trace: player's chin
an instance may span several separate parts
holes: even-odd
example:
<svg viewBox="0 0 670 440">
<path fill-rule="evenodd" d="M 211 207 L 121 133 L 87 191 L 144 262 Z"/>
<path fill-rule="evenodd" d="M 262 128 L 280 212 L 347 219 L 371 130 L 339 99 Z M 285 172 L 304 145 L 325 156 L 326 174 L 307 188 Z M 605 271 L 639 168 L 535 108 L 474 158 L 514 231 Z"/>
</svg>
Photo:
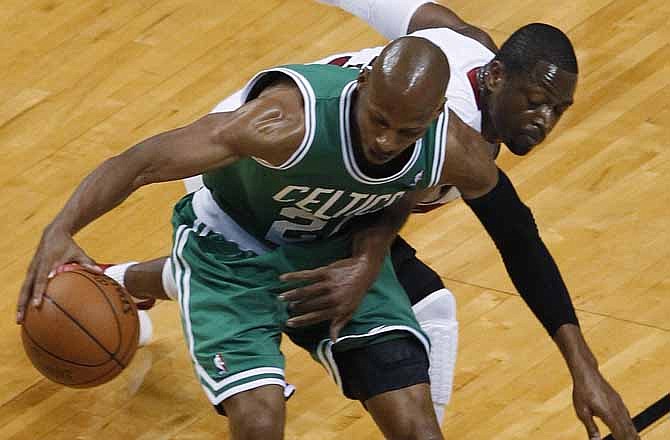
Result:
<svg viewBox="0 0 670 440">
<path fill-rule="evenodd" d="M 365 156 L 368 162 L 374 165 L 382 165 L 390 161 L 394 157 L 392 154 L 388 154 L 384 153 L 379 150 L 372 148 L 368 148 L 365 152 Z"/>
<path fill-rule="evenodd" d="M 520 135 L 509 141 L 505 143 L 510 151 L 514 154 L 520 156 L 524 156 L 530 152 L 539 142 L 531 136 L 525 135 Z"/>
</svg>

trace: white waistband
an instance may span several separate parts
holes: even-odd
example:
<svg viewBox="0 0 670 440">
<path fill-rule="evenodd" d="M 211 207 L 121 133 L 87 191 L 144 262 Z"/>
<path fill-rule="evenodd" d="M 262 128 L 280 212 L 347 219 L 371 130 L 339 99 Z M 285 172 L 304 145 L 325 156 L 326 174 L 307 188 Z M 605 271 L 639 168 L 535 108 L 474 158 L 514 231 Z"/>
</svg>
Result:
<svg viewBox="0 0 670 440">
<path fill-rule="evenodd" d="M 214 199 L 212 194 L 208 188 L 204 187 L 195 192 L 192 201 L 192 206 L 198 221 L 202 223 L 211 231 L 221 235 L 227 240 L 235 243 L 239 246 L 241 250 L 250 251 L 260 255 L 271 251 L 270 248 L 262 243 L 248 232 L 231 217 L 222 210 Z"/>
</svg>

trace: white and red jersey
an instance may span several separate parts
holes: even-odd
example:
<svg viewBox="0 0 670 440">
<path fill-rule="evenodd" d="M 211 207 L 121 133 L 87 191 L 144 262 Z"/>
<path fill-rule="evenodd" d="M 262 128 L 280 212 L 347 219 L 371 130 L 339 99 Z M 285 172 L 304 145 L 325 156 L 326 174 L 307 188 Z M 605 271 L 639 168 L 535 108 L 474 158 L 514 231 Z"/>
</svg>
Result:
<svg viewBox="0 0 670 440">
<path fill-rule="evenodd" d="M 425 38 L 442 49 L 447 56 L 449 62 L 451 74 L 446 94 L 447 100 L 447 105 L 461 120 L 474 129 L 481 133 L 482 115 L 479 103 L 479 90 L 476 84 L 476 76 L 477 70 L 492 60 L 496 55 L 478 41 L 447 28 L 436 28 L 417 31 L 409 35 Z M 370 66 L 381 52 L 384 47 L 375 47 L 361 50 L 357 52 L 337 54 L 318 61 L 315 63 L 330 64 L 361 69 Z M 460 198 L 460 193 L 455 187 L 447 185 L 438 188 L 416 207 L 415 212 L 427 212 L 453 200 Z"/>
<path fill-rule="evenodd" d="M 481 133 L 482 115 L 479 103 L 479 90 L 476 84 L 476 73 L 479 68 L 488 64 L 496 55 L 478 41 L 447 28 L 435 28 L 417 31 L 409 35 L 427 39 L 442 49 L 447 56 L 449 62 L 451 74 L 446 94 L 447 100 L 447 105 L 461 120 L 474 129 Z M 384 46 L 379 46 L 358 51 L 336 54 L 314 62 L 314 64 L 329 64 L 360 69 L 370 66 L 381 52 Z M 439 188 L 416 207 L 416 212 L 427 212 L 460 197 L 458 190 L 454 186 L 446 185 Z M 241 93 L 237 92 L 219 103 L 212 112 L 232 111 L 242 105 Z M 187 190 L 197 189 L 201 184 L 197 177 L 186 180 Z"/>
<path fill-rule="evenodd" d="M 450 65 L 451 75 L 446 94 L 448 107 L 458 115 L 460 119 L 474 129 L 481 132 L 482 119 L 478 99 L 478 92 L 475 79 L 477 69 L 485 65 L 493 59 L 495 54 L 477 41 L 447 28 L 436 28 L 417 31 L 409 35 L 427 39 L 442 49 L 447 56 Z M 319 64 L 333 64 L 345 67 L 362 68 L 370 66 L 383 49 L 383 46 L 358 51 L 333 55 L 315 62 Z"/>
</svg>

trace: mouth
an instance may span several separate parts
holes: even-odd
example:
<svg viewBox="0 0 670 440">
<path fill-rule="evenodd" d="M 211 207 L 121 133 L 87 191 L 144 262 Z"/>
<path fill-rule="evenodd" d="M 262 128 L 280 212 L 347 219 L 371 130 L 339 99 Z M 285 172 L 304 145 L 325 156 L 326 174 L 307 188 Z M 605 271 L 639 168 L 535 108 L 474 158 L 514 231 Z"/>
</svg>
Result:
<svg viewBox="0 0 670 440">
<path fill-rule="evenodd" d="M 389 160 L 390 160 L 392 155 L 389 153 L 384 152 L 375 147 L 370 147 L 368 150 L 371 157 L 374 161 L 379 162 L 385 162 Z"/>
</svg>

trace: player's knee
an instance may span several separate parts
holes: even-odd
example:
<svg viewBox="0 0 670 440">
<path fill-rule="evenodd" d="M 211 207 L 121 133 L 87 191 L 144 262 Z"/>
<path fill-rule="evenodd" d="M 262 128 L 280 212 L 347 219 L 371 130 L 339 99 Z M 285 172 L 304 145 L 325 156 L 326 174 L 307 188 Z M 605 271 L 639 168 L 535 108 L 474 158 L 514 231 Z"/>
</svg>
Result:
<svg viewBox="0 0 670 440">
<path fill-rule="evenodd" d="M 422 411 L 408 411 L 402 416 L 397 418 L 391 423 L 386 424 L 385 436 L 386 440 L 434 440 L 443 439 L 439 426 L 433 418 L 431 409 L 418 402 L 418 408 L 426 409 Z"/>
<path fill-rule="evenodd" d="M 285 414 L 285 405 L 282 392 L 276 387 L 263 387 L 238 394 L 224 401 L 223 406 L 230 420 L 230 425 L 236 439 L 271 439 L 282 439 Z"/>
<path fill-rule="evenodd" d="M 443 287 L 426 295 L 418 302 L 411 307 L 420 323 L 436 320 L 441 322 L 448 321 L 456 321 L 456 300 L 454 296 L 448 289 Z"/>
<path fill-rule="evenodd" d="M 426 425 L 421 426 L 416 423 L 412 423 L 404 432 L 392 433 L 386 436 L 386 440 L 440 440 L 444 438 L 441 433 L 432 426 Z"/>
<path fill-rule="evenodd" d="M 438 425 L 433 414 L 432 406 L 425 389 L 421 386 L 414 386 L 406 389 L 404 394 L 403 411 L 399 412 L 394 412 L 395 420 L 392 426 L 392 430 L 391 435 L 387 435 L 387 440 L 430 440 L 443 438 Z"/>
<path fill-rule="evenodd" d="M 282 438 L 282 431 L 283 421 L 279 420 L 280 415 L 266 408 L 259 412 L 246 414 L 243 420 L 238 420 L 235 424 L 236 429 L 232 430 L 236 434 L 235 438 L 248 439 L 278 439 Z"/>
</svg>

